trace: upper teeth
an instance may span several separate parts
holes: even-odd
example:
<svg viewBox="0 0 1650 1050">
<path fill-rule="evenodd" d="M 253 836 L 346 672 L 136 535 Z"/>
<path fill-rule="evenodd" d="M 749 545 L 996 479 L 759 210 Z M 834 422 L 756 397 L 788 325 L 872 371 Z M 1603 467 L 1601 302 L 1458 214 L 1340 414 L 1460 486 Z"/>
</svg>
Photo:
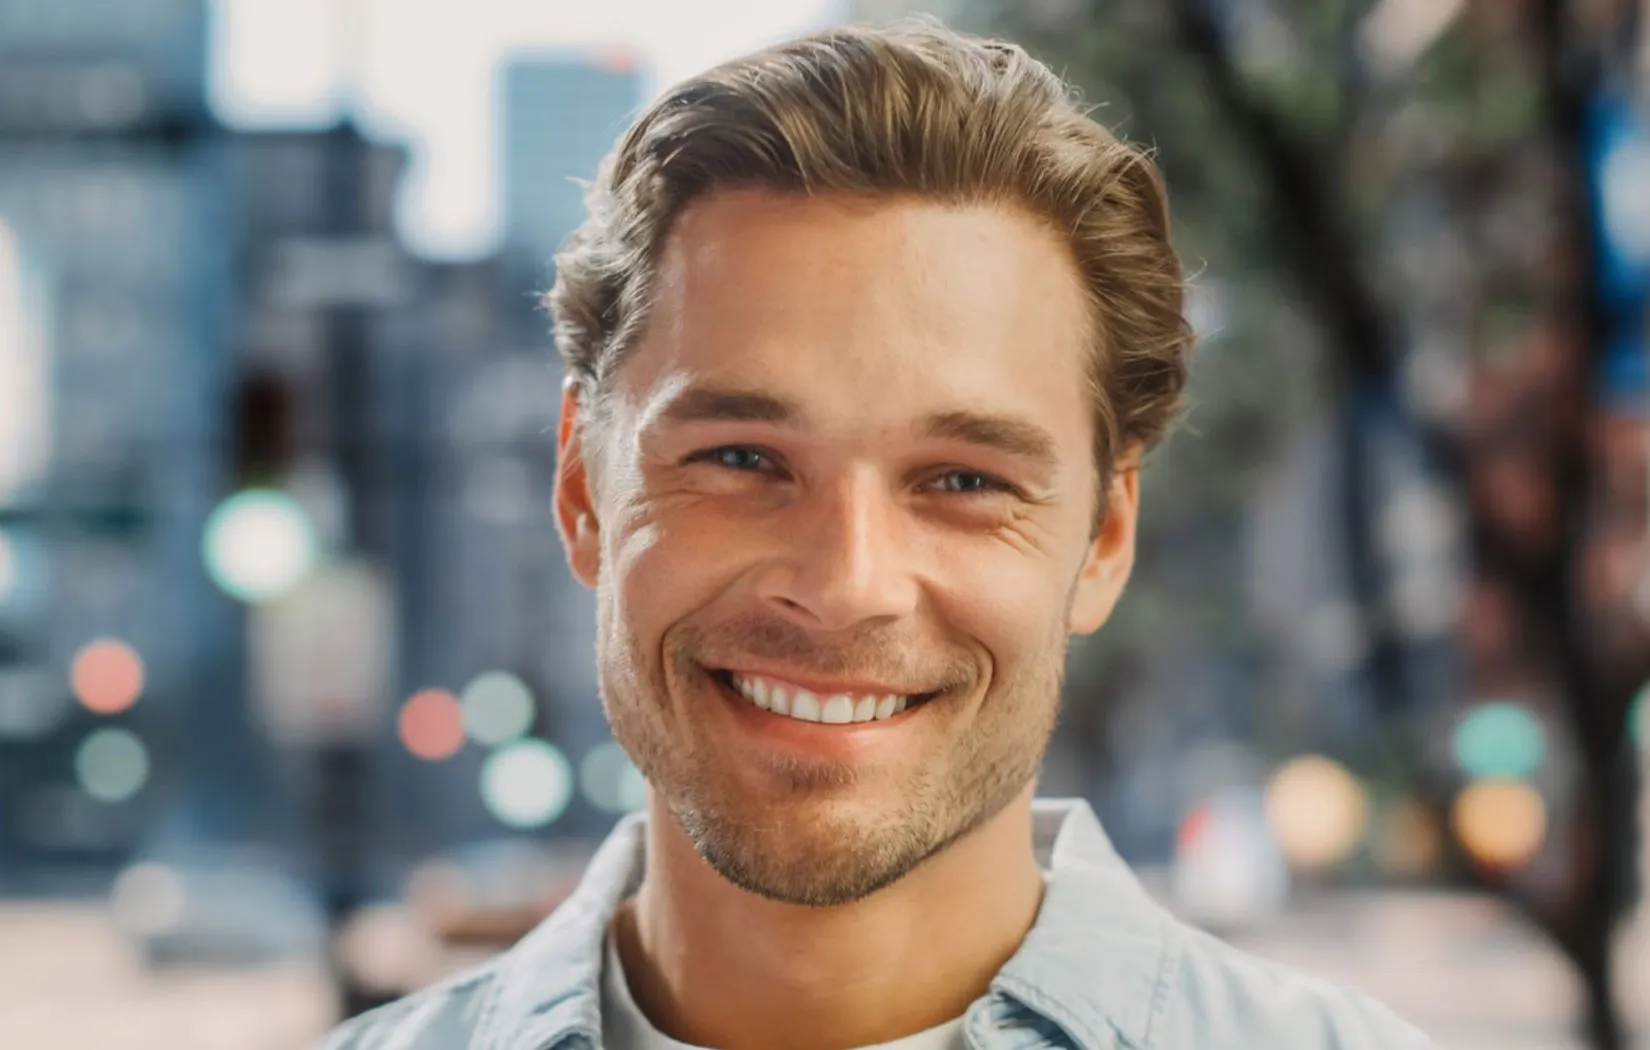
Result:
<svg viewBox="0 0 1650 1050">
<path fill-rule="evenodd" d="M 774 713 L 805 721 L 838 724 L 866 722 L 887 719 L 907 708 L 908 698 L 899 694 L 871 695 L 841 693 L 822 696 L 795 685 L 755 676 L 743 677 L 735 674 L 730 676 L 736 689 L 757 706 Z"/>
</svg>

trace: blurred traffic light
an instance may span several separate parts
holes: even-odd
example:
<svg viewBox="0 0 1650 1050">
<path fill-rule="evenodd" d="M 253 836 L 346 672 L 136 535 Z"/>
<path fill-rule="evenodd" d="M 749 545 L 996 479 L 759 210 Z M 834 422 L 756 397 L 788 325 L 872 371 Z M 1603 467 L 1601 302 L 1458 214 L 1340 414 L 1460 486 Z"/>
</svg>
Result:
<svg viewBox="0 0 1650 1050">
<path fill-rule="evenodd" d="M 251 603 L 266 601 L 287 592 L 306 575 L 316 560 L 318 545 L 315 530 L 301 504 L 282 488 L 292 468 L 295 448 L 294 397 L 287 380 L 270 372 L 254 372 L 242 377 L 235 389 L 232 418 L 234 491 L 208 516 L 202 540 L 202 555 L 210 575 L 220 588 L 239 600 Z"/>
<path fill-rule="evenodd" d="M 243 377 L 237 385 L 233 403 L 234 471 L 237 489 L 275 485 L 292 464 L 295 442 L 295 405 L 291 388 L 283 377 L 267 372 L 254 372 Z"/>
</svg>

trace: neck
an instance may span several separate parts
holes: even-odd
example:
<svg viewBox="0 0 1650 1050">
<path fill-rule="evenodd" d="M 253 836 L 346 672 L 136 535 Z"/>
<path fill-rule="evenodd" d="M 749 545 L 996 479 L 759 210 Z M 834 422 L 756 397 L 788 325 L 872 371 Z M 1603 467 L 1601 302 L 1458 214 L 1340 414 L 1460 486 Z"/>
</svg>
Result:
<svg viewBox="0 0 1650 1050">
<path fill-rule="evenodd" d="M 647 872 L 636 898 L 615 918 L 615 933 L 631 991 L 641 1009 L 659 1030 L 681 1042 L 724 1050 L 748 1050 L 783 1045 L 799 1050 L 843 1050 L 902 1038 L 960 1016 L 1017 949 L 1035 919 L 1044 886 L 1031 849 L 1031 786 L 1020 797 L 977 830 L 922 864 L 891 886 L 852 904 L 823 908 L 778 903 L 740 889 L 713 872 L 656 797 L 649 804 Z"/>
</svg>

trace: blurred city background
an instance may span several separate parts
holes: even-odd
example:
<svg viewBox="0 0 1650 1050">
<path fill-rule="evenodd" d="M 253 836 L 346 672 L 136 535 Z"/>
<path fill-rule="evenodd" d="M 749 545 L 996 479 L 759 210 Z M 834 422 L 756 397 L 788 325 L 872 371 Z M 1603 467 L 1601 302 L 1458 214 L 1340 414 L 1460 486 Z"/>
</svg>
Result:
<svg viewBox="0 0 1650 1050">
<path fill-rule="evenodd" d="M 1046 767 L 1044 793 L 1087 796 L 1154 892 L 1183 915 L 1254 951 L 1371 991 L 1451 1048 L 1650 1048 L 1650 922 L 1644 773 L 1650 748 L 1650 377 L 1650 4 L 1628 0 L 607 0 L 0 0 L 0 1045 L 10 1050 L 301 1050 L 341 1016 L 426 984 L 505 946 L 558 901 L 607 827 L 640 800 L 641 778 L 609 738 L 594 692 L 592 602 L 566 572 L 549 509 L 559 368 L 535 294 L 550 286 L 549 256 L 582 215 L 580 185 L 640 104 L 694 70 L 806 28 L 922 12 L 1021 42 L 1080 85 L 1100 120 L 1155 149 L 1169 180 L 1200 339 L 1187 426 L 1149 465 L 1140 567 L 1113 624 L 1074 650 L 1064 719 Z"/>
</svg>

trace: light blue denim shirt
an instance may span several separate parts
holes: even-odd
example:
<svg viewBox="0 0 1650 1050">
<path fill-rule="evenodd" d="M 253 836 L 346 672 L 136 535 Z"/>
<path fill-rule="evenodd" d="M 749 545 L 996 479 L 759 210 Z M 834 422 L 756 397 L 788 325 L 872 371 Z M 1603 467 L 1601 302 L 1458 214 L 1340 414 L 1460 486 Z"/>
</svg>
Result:
<svg viewBox="0 0 1650 1050">
<path fill-rule="evenodd" d="M 971 1050 L 1029 1050 L 1037 1046 L 1071 1050 L 1423 1050 L 1436 1045 L 1368 997 L 1254 958 L 1177 920 L 1150 898 L 1114 850 L 1090 808 L 1084 802 L 1039 800 L 1034 809 L 1035 847 L 1047 880 L 1043 905 L 1023 944 L 968 1012 L 963 1027 Z M 597 1050 L 601 1045 L 601 970 L 606 929 L 617 906 L 637 889 L 643 869 L 643 823 L 635 815 L 621 822 L 595 856 L 574 895 L 517 945 L 471 973 L 424 990 L 349 1022 L 327 1038 L 318 1050 Z"/>
</svg>

